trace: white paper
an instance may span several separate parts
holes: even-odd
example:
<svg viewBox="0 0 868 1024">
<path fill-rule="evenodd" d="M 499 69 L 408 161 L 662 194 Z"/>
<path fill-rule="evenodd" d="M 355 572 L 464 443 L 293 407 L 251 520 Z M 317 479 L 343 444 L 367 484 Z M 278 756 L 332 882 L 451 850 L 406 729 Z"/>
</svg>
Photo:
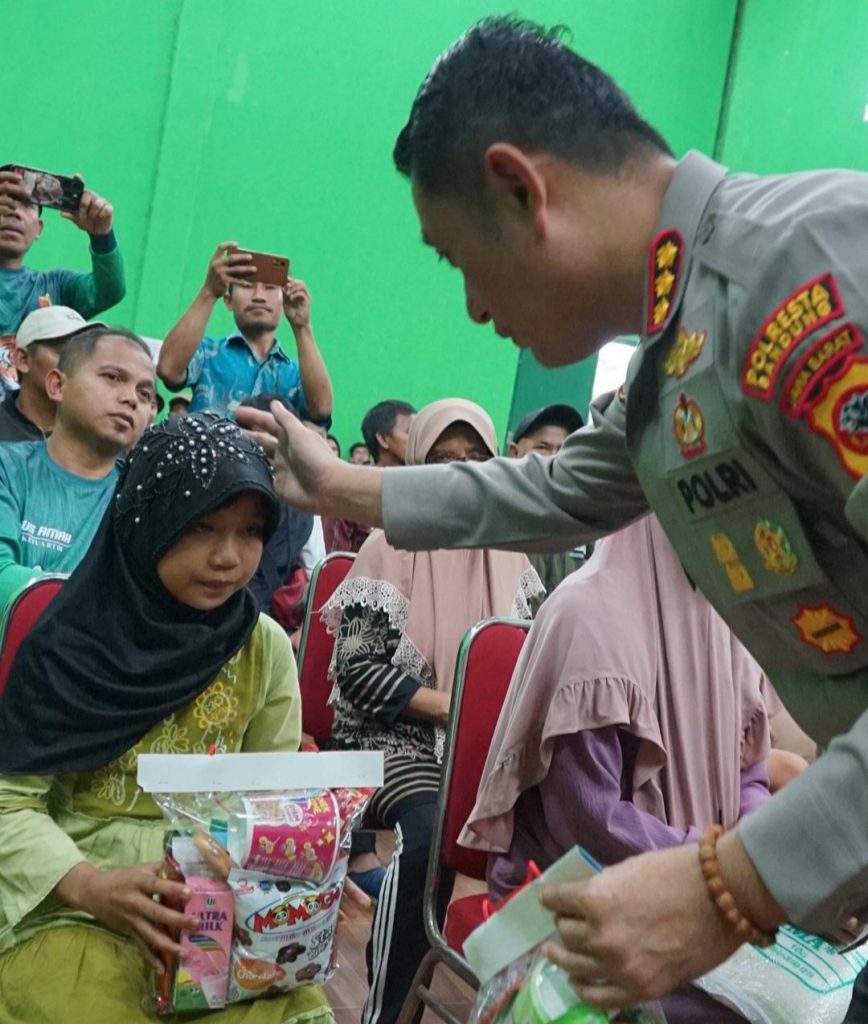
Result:
<svg viewBox="0 0 868 1024">
<path fill-rule="evenodd" d="M 599 872 L 600 866 L 581 847 L 575 847 L 557 861 L 538 878 L 519 892 L 485 922 L 472 932 L 464 944 L 464 955 L 482 985 L 517 958 L 533 949 L 552 935 L 556 928 L 555 915 L 540 904 L 539 895 L 541 888 L 546 885 L 584 880 Z"/>
<path fill-rule="evenodd" d="M 346 787 L 379 787 L 383 785 L 383 753 L 368 751 L 338 751 L 336 752 L 205 754 L 140 754 L 138 758 L 138 784 L 144 792 L 154 793 L 259 791 Z"/>
</svg>

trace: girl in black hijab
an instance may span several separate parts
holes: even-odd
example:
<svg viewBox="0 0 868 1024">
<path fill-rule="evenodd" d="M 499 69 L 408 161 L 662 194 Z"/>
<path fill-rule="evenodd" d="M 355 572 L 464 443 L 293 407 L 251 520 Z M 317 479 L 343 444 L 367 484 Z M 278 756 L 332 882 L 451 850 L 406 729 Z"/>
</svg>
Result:
<svg viewBox="0 0 868 1024">
<path fill-rule="evenodd" d="M 159 965 L 155 950 L 179 951 L 161 926 L 193 928 L 193 919 L 154 902 L 153 896 L 182 896 L 182 886 L 156 877 L 165 827 L 156 804 L 136 787 L 137 754 L 298 749 L 301 703 L 289 640 L 272 620 L 259 616 L 247 587 L 280 512 L 264 453 L 229 421 L 207 413 L 164 421 L 146 432 L 128 457 L 115 497 L 90 550 L 18 652 L 0 708 L 0 806 L 0 1019 L 90 1020 L 95 1024 L 152 1020 L 142 1003 L 148 987 L 148 964 Z M 283 1024 L 296 1018 L 331 1024 L 332 1015 L 321 989 L 310 986 L 279 997 L 208 1012 L 208 1021 Z"/>
</svg>

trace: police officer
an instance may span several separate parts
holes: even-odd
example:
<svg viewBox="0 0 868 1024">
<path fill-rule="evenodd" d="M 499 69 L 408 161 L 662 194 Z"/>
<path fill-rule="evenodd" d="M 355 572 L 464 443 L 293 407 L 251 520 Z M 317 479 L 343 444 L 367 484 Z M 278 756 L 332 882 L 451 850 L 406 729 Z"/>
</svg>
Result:
<svg viewBox="0 0 868 1024">
<path fill-rule="evenodd" d="M 696 845 L 632 858 L 588 881 L 548 892 L 566 950 L 552 950 L 589 1004 L 611 1008 L 663 994 L 717 965 L 748 937 L 762 944 L 784 920 L 837 936 L 868 908 L 868 622 L 868 354 L 863 341 L 868 324 L 868 174 L 828 172 L 772 177 L 735 175 L 696 152 L 676 164 L 666 144 L 607 76 L 564 46 L 556 35 L 512 19 L 493 18 L 472 28 L 438 60 L 419 92 L 395 150 L 396 165 L 410 179 L 424 239 L 463 274 L 469 315 L 554 366 L 586 357 L 619 332 L 642 335 L 624 387 L 592 405 L 590 424 L 573 434 L 556 457 L 381 472 L 329 461 L 292 418 L 279 414 L 278 486 L 286 500 L 330 514 L 384 525 L 394 546 L 421 549 L 443 546 L 568 547 L 601 536 L 654 508 L 690 574 L 761 664 L 807 731 L 832 745 L 817 763 L 723 837 L 705 835 L 702 866 Z M 265 443 L 274 426 L 260 418 Z"/>
</svg>

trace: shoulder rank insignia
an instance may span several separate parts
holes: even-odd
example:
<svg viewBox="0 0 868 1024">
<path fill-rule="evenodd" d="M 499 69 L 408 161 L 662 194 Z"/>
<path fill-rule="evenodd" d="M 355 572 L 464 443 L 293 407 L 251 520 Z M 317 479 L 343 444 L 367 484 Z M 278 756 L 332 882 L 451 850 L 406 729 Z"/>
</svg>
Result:
<svg viewBox="0 0 868 1024">
<path fill-rule="evenodd" d="M 705 341 L 706 331 L 688 331 L 683 327 L 679 327 L 676 339 L 671 346 L 663 363 L 663 371 L 667 377 L 681 378 L 690 366 L 697 358 L 701 352 Z"/>
<path fill-rule="evenodd" d="M 853 478 L 860 479 L 868 473 L 868 359 L 855 357 L 850 355 L 837 374 L 826 383 L 823 394 L 807 412 L 809 429 L 831 441 L 841 465 Z"/>
<path fill-rule="evenodd" d="M 803 284 L 783 301 L 767 318 L 752 341 L 745 360 L 741 385 L 746 394 L 768 402 L 772 399 L 777 379 L 787 358 L 798 343 L 829 321 L 843 314 L 844 307 L 832 274 L 827 273 Z"/>
<path fill-rule="evenodd" d="M 862 639 L 851 617 L 834 609 L 829 604 L 825 603 L 815 607 L 803 606 L 792 620 L 798 631 L 803 642 L 816 647 L 826 654 L 851 653 L 858 645 Z"/>
<path fill-rule="evenodd" d="M 737 552 L 730 538 L 724 533 L 713 533 L 710 538 L 712 547 L 716 558 L 723 567 L 731 586 L 736 592 L 743 593 L 754 589 L 754 583 L 748 571 L 741 562 Z"/>
<path fill-rule="evenodd" d="M 662 330 L 669 315 L 676 292 L 681 268 L 683 241 L 680 232 L 675 229 L 666 229 L 658 234 L 652 242 L 649 252 L 649 266 L 648 285 L 649 289 L 646 334 L 651 335 Z"/>
</svg>

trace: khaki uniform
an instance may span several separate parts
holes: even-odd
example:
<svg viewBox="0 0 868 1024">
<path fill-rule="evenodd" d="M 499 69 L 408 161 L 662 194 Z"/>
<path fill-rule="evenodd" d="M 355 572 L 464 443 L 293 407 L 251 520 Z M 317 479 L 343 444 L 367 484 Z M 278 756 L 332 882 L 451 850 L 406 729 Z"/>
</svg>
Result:
<svg viewBox="0 0 868 1024">
<path fill-rule="evenodd" d="M 822 741 L 843 732 L 814 767 L 738 827 L 749 852 L 769 889 L 797 924 L 826 930 L 848 915 L 868 909 L 868 524 L 868 333 L 868 174 L 822 172 L 773 177 L 727 176 L 724 168 L 693 152 L 676 167 L 649 253 L 643 337 L 629 368 L 625 388 L 594 403 L 591 423 L 570 437 L 556 459 L 499 460 L 451 467 L 422 467 L 383 477 L 384 517 L 389 541 L 398 547 L 489 546 L 544 550 L 593 540 L 653 508 L 692 578 L 766 670 L 784 702 L 809 733 Z"/>
</svg>

